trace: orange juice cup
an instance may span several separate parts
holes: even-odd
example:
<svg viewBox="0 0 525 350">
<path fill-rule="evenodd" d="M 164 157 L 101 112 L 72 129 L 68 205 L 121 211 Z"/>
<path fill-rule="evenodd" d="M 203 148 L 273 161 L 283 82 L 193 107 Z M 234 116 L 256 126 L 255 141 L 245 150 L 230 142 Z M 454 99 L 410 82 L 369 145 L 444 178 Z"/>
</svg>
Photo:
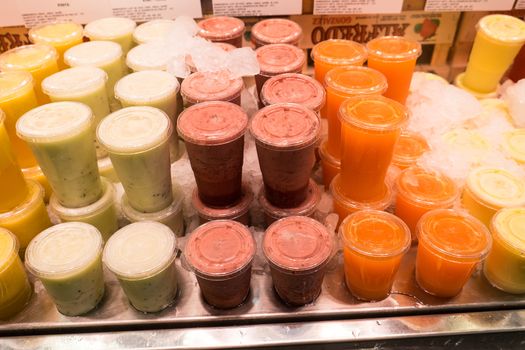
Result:
<svg viewBox="0 0 525 350">
<path fill-rule="evenodd" d="M 368 61 L 368 66 L 377 70 L 384 74 L 387 78 L 388 84 L 388 88 L 384 95 L 401 103 L 404 104 L 409 93 L 409 89 L 416 62 L 422 51 L 420 43 L 403 37 L 395 36 L 384 36 L 369 41 L 366 46 L 369 52 Z"/>
<path fill-rule="evenodd" d="M 392 164 L 403 170 L 409 167 L 416 165 L 418 160 L 425 152 L 429 150 L 428 144 L 424 138 L 420 135 L 416 133 L 407 131 L 403 131 L 399 137 L 398 141 L 395 146 L 392 160 Z"/>
<path fill-rule="evenodd" d="M 489 231 L 480 221 L 470 215 L 447 209 L 436 209 L 425 214 L 418 223 L 417 232 L 419 242 L 416 260 L 416 280 L 420 287 L 428 293 L 439 297 L 448 298 L 453 297 L 459 294 L 473 272 L 478 263 L 486 257 L 492 245 L 492 239 Z"/>
<path fill-rule="evenodd" d="M 257 22 L 251 29 L 251 40 L 257 49 L 258 48 L 265 45 L 281 43 L 298 46 L 302 35 L 302 28 L 296 22 L 286 19 L 274 18 L 262 20 Z"/>
<path fill-rule="evenodd" d="M 349 198 L 359 201 L 365 201 L 381 196 L 384 191 L 385 176 L 390 165 L 395 145 L 403 125 L 407 119 L 407 112 L 404 106 L 393 100 L 380 96 L 365 96 L 347 99 L 341 106 L 339 116 L 342 124 L 341 137 L 341 181 L 343 193 Z"/>
<path fill-rule="evenodd" d="M 459 190 L 453 180 L 441 173 L 423 169 L 424 168 L 412 167 L 401 172 L 397 179 L 397 192 L 395 210 L 395 214 L 405 222 L 412 233 L 412 240 L 416 240 L 415 232 L 419 219 L 427 212 L 434 209 L 442 209 L 451 208 L 459 194 Z"/>
<path fill-rule="evenodd" d="M 328 72 L 325 77 L 325 85 L 327 92 L 327 102 L 326 117 L 328 120 L 328 138 L 327 151 L 335 158 L 340 159 L 341 137 L 341 123 L 338 116 L 340 107 L 344 100 L 354 96 L 362 96 L 381 95 L 387 90 L 387 82 L 385 77 L 378 71 L 365 67 L 357 67 L 351 66 L 349 67 L 341 67 L 335 68 Z"/>
<path fill-rule="evenodd" d="M 242 47 L 242 39 L 245 29 L 245 25 L 243 21 L 237 18 L 224 16 L 215 16 L 202 20 L 197 24 L 201 28 L 198 35 L 213 42 L 221 42 L 230 44 L 238 48 Z"/>
<path fill-rule="evenodd" d="M 333 156 L 328 152 L 327 147 L 328 142 L 325 139 L 321 144 L 318 150 L 321 161 L 322 172 L 323 176 L 323 182 L 325 189 L 329 188 L 332 181 L 340 172 L 341 166 L 340 159 Z"/>
<path fill-rule="evenodd" d="M 370 210 L 362 210 L 347 217 L 340 226 L 339 231 L 343 244 L 345 280 L 347 286 L 353 295 L 361 300 L 376 301 L 386 298 L 390 293 L 397 272 L 403 257 L 410 247 L 410 231 L 403 221 L 391 214 L 382 211 Z"/>
</svg>

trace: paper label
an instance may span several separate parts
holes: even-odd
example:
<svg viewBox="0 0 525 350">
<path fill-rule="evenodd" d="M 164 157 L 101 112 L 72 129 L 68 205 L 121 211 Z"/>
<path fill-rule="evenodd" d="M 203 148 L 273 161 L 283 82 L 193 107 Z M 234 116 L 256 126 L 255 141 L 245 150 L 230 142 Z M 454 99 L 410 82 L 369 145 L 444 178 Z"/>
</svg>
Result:
<svg viewBox="0 0 525 350">
<path fill-rule="evenodd" d="M 142 22 L 157 19 L 174 19 L 180 15 L 184 15 L 195 18 L 202 17 L 202 12 L 200 0 L 122 0 L 110 0 L 113 16 L 130 18 L 138 22 Z"/>
<path fill-rule="evenodd" d="M 403 0 L 314 0 L 314 9 L 313 11 L 314 15 L 335 14 L 366 14 L 389 13 L 400 13 L 403 5 Z"/>
<path fill-rule="evenodd" d="M 14 3 L 2 5 L 0 12 L 0 27 L 18 26 L 23 23 L 23 19 L 21 13 L 18 8 Z"/>
<path fill-rule="evenodd" d="M 239 17 L 246 16 L 265 16 L 288 15 L 302 14 L 302 0 L 213 0 L 213 14 L 216 15 L 239 16 Z"/>
<path fill-rule="evenodd" d="M 510 10 L 513 8 L 514 0 L 427 0 L 425 6 L 425 11 L 493 11 Z"/>
<path fill-rule="evenodd" d="M 514 8 L 517 9 L 521 9 L 519 10 L 525 9 L 525 0 L 517 0 L 517 1 Z"/>
</svg>

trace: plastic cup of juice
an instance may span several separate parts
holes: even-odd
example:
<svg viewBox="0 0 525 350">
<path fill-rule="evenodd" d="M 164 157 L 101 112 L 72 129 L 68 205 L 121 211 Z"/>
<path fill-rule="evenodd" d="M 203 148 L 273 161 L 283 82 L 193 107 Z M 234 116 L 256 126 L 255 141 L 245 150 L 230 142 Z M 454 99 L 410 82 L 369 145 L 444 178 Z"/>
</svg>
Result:
<svg viewBox="0 0 525 350">
<path fill-rule="evenodd" d="M 238 201 L 242 192 L 242 171 L 244 148 L 244 136 L 248 123 L 248 116 L 239 106 L 228 102 L 217 101 L 197 104 L 184 110 L 180 115 L 177 124 L 178 133 L 185 142 L 187 153 L 194 173 L 200 199 L 204 203 L 209 206 L 220 207 L 228 206 Z"/>
<path fill-rule="evenodd" d="M 133 33 L 136 27 L 136 23 L 131 19 L 119 17 L 106 17 L 108 18 L 103 18 L 92 21 L 87 24 L 84 29 L 84 35 L 93 41 L 111 41 L 120 45 L 125 55 L 133 46 Z"/>
<path fill-rule="evenodd" d="M 525 42 L 525 22 L 515 17 L 501 14 L 493 14 L 481 18 L 476 27 L 477 31 L 473 46 L 464 75 L 458 78 L 458 81 L 469 90 L 481 93 L 490 93 L 495 91 L 500 80 L 511 64 Z"/>
<path fill-rule="evenodd" d="M 238 48 L 242 47 L 242 39 L 245 29 L 245 25 L 243 21 L 237 18 L 224 16 L 212 16 L 214 17 L 207 18 L 198 22 L 200 29 L 198 35 L 213 42 L 221 42 L 228 43 Z"/>
<path fill-rule="evenodd" d="M 33 77 L 29 72 L 19 71 L 9 71 L 5 72 L 0 72 L 0 108 L 5 114 L 4 125 L 11 141 L 13 151 L 21 168 L 28 168 L 36 166 L 37 163 L 35 158 L 26 142 L 19 138 L 16 132 L 16 122 L 26 112 L 38 106 L 37 100 L 33 86 Z"/>
<path fill-rule="evenodd" d="M 113 183 L 115 183 L 120 182 L 120 181 L 117 176 L 110 158 L 108 156 L 106 157 L 97 159 L 97 162 L 99 170 L 100 175 L 105 178 L 109 181 Z"/>
<path fill-rule="evenodd" d="M 19 244 L 16 238 L 8 229 L 0 228 L 0 284 L 2 292 L 0 295 L 0 320 L 5 320 L 10 318 L 23 310 L 31 298 L 32 292 L 31 286 L 28 279 L 22 262 L 19 256 Z"/>
<path fill-rule="evenodd" d="M 405 107 L 398 102 L 382 96 L 362 96 L 347 99 L 341 106 L 339 116 L 342 125 L 341 129 L 341 182 L 343 193 L 349 198 L 359 201 L 367 200 L 380 196 L 384 191 L 384 184 L 386 173 L 391 162 L 395 146 L 401 130 L 408 117 Z"/>
<path fill-rule="evenodd" d="M 125 62 L 128 68 L 135 72 L 147 70 L 157 70 L 166 71 L 168 64 L 172 58 L 166 54 L 166 45 L 160 42 L 153 42 L 149 43 L 141 44 L 128 51 Z"/>
<path fill-rule="evenodd" d="M 176 237 L 169 227 L 160 223 L 151 221 L 143 221 L 128 225 L 120 229 L 107 241 L 103 254 L 103 261 L 106 266 L 118 279 L 122 288 L 133 307 L 142 312 L 157 312 L 166 308 L 174 302 L 178 287 L 175 263 L 176 253 Z"/>
<path fill-rule="evenodd" d="M 419 241 L 416 260 L 416 281 L 421 288 L 428 293 L 443 298 L 453 297 L 460 293 L 476 267 L 487 256 L 492 244 L 492 239 L 489 231 L 480 221 L 470 215 L 447 209 L 436 209 L 425 214 L 418 223 L 417 234 Z"/>
<path fill-rule="evenodd" d="M 18 136 L 28 142 L 43 171 L 60 203 L 68 208 L 77 208 L 89 205 L 99 200 L 102 195 L 103 191 L 98 170 L 95 148 L 93 141 L 93 115 L 89 107 L 81 103 L 75 102 L 55 102 L 35 108 L 23 115 L 16 124 Z"/>
<path fill-rule="evenodd" d="M 514 160 L 520 164 L 525 164 L 525 129 L 514 129 L 514 130 L 504 133 L 504 139 L 502 143 L 504 149 L 507 154 L 511 156 Z"/>
<path fill-rule="evenodd" d="M 207 303 L 219 309 L 233 308 L 241 304 L 248 296 L 250 289 L 251 269 L 256 250 L 256 245 L 251 233 L 246 226 L 231 220 L 215 220 L 200 226 L 192 232 L 188 239 L 184 252 L 185 258 L 194 271 L 202 294 Z"/>
<path fill-rule="evenodd" d="M 366 45 L 368 52 L 368 67 L 378 70 L 386 76 L 388 83 L 388 88 L 383 95 L 397 101 L 403 105 L 408 97 L 410 85 L 417 58 L 420 56 L 422 51 L 421 44 L 413 40 L 398 36 L 383 36 L 369 41 Z"/>
<path fill-rule="evenodd" d="M 22 171 L 24 176 L 26 180 L 34 181 L 40 184 L 44 191 L 44 202 L 48 204 L 52 191 L 51 187 L 47 179 L 38 165 L 31 168 L 23 168 Z"/>
<path fill-rule="evenodd" d="M 326 117 L 328 121 L 328 130 L 327 151 L 335 158 L 340 159 L 341 155 L 341 122 L 339 118 L 340 107 L 345 100 L 351 97 L 358 96 L 371 96 L 383 94 L 387 88 L 387 81 L 383 74 L 376 70 L 365 67 L 348 66 L 350 67 L 338 67 L 333 69 L 326 74 L 324 83 L 327 91 Z"/>
<path fill-rule="evenodd" d="M 52 46 L 39 44 L 21 46 L 7 51 L 0 55 L 0 71 L 6 72 L 9 71 L 26 71 L 32 74 L 33 78 L 34 88 L 37 100 L 39 104 L 49 103 L 48 97 L 42 92 L 41 85 L 42 80 L 48 76 L 58 71 L 58 65 L 57 63 L 58 55 L 56 51 Z"/>
<path fill-rule="evenodd" d="M 484 275 L 493 286 L 508 293 L 517 294 L 521 294 L 525 293 L 525 278 L 523 271 L 525 264 L 525 208 L 521 207 L 517 208 L 508 208 L 502 209 L 496 213 L 492 220 L 490 229 L 492 233 L 493 243 L 492 247 L 484 263 Z"/>
<path fill-rule="evenodd" d="M 55 48 L 59 56 L 58 61 L 58 66 L 60 70 L 67 68 L 63 60 L 64 52 L 71 47 L 83 42 L 83 27 L 79 24 L 71 22 L 59 21 L 60 22 L 48 23 L 37 26 L 30 29 L 28 35 L 31 42 L 35 44 L 46 44 Z"/>
<path fill-rule="evenodd" d="M 299 46 L 299 42 L 302 36 L 302 28 L 295 22 L 289 19 L 275 18 L 272 18 L 259 21 L 251 27 L 251 40 L 257 49 L 258 48 L 265 45 L 274 44 L 288 44 L 296 46 Z"/>
<path fill-rule="evenodd" d="M 348 288 L 355 297 L 361 300 L 372 301 L 380 301 L 389 295 L 402 259 L 410 247 L 411 239 L 410 231 L 404 222 L 394 215 L 382 211 L 370 210 L 362 210 L 347 217 L 340 225 L 339 232 L 343 245 L 345 281 Z"/>
<path fill-rule="evenodd" d="M 244 84 L 242 78 L 232 78 L 228 71 L 219 71 L 217 72 L 197 72 L 192 74 L 185 78 L 181 85 L 181 94 L 183 98 L 185 108 L 186 108 L 198 103 L 210 101 L 225 101 L 234 103 L 241 106 L 241 95 Z"/>
<path fill-rule="evenodd" d="M 118 177 L 121 181 L 131 206 L 137 210 L 146 213 L 156 212 L 167 207 L 173 202 L 170 163 L 169 145 L 172 135 L 173 127 L 168 116 L 158 108 L 137 106 L 124 108 L 111 114 L 100 123 L 97 129 L 97 138 L 99 142 L 107 151 Z"/>
<path fill-rule="evenodd" d="M 394 151 L 392 159 L 392 164 L 403 170 L 411 166 L 415 166 L 418 160 L 424 153 L 430 149 L 428 144 L 424 138 L 420 134 L 408 131 L 402 131 L 394 148 Z"/>
<path fill-rule="evenodd" d="M 288 305 L 303 305 L 311 303 L 320 295 L 326 266 L 332 253 L 333 245 L 332 239 L 326 227 L 314 219 L 302 216 L 292 216 L 275 221 L 265 232 L 263 239 L 263 252 L 269 263 L 274 288 L 281 299 Z"/>
<path fill-rule="evenodd" d="M 105 243 L 113 233 L 118 230 L 117 212 L 115 204 L 115 190 L 112 183 L 102 177 L 102 183 L 104 191 L 102 197 L 94 203 L 84 207 L 78 208 L 68 208 L 61 205 L 56 196 L 51 195 L 50 202 L 50 208 L 59 218 L 61 222 L 83 222 L 92 225 L 98 229 L 104 239 Z"/>
<path fill-rule="evenodd" d="M 102 259 L 103 240 L 99 231 L 91 225 L 79 222 L 57 224 L 45 230 L 32 240 L 26 251 L 25 258 L 25 263 L 28 270 L 41 281 L 47 292 L 56 305 L 59 312 L 67 316 L 76 316 L 84 314 L 95 308 L 101 300 L 104 294 L 104 285 Z"/>
<path fill-rule="evenodd" d="M 419 219 L 427 212 L 434 209 L 444 209 L 451 208 L 459 195 L 459 189 L 452 179 L 442 173 L 417 167 L 411 167 L 401 172 L 397 178 L 396 184 L 397 191 L 395 209 L 395 215 L 402 219 L 407 225 L 413 235 L 411 239 L 416 240 L 416 230 Z"/>
<path fill-rule="evenodd" d="M 175 21 L 167 19 L 157 19 L 148 21 L 137 26 L 134 30 L 132 35 L 134 43 L 138 45 L 151 42 L 160 42 L 164 41 L 173 29 L 174 31 Z"/>
<path fill-rule="evenodd" d="M 470 171 L 462 195 L 462 202 L 463 206 L 472 215 L 489 227 L 493 216 L 499 209 L 525 206 L 525 181 L 513 174 L 505 170 L 492 168 L 481 167 Z"/>
<path fill-rule="evenodd" d="M 332 181 L 340 172 L 341 166 L 340 159 L 334 157 L 328 152 L 327 147 L 328 141 L 325 139 L 321 144 L 318 150 L 321 161 L 322 170 L 323 178 L 323 182 L 325 189 L 329 188 Z"/>
<path fill-rule="evenodd" d="M 310 174 L 315 162 L 315 149 L 318 143 L 321 129 L 319 117 L 311 110 L 301 105 L 289 103 L 282 103 L 265 107 L 257 112 L 251 119 L 250 130 L 255 139 L 259 163 L 262 173 L 266 197 L 272 205 L 283 208 L 292 208 L 302 203 L 307 197 Z"/>
<path fill-rule="evenodd" d="M 64 55 L 64 60 L 67 65 L 71 67 L 86 66 L 93 66 L 104 70 L 107 74 L 107 81 L 106 86 L 111 111 L 121 108 L 114 95 L 114 87 L 117 81 L 121 79 L 127 72 L 122 57 L 122 50 L 119 45 L 109 41 L 92 41 L 77 45 L 67 50 Z"/>
</svg>

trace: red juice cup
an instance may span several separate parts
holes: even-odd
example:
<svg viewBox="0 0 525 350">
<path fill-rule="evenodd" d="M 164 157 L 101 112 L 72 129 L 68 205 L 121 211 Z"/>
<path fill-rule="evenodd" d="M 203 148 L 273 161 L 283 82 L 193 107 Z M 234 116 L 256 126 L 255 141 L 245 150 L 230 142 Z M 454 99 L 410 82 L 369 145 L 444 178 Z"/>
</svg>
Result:
<svg viewBox="0 0 525 350">
<path fill-rule="evenodd" d="M 213 42 L 221 42 L 230 44 L 238 48 L 242 47 L 242 37 L 245 30 L 245 25 L 243 21 L 237 18 L 224 16 L 215 16 L 203 20 L 198 23 L 198 25 L 201 29 L 198 35 Z"/>
<path fill-rule="evenodd" d="M 241 93 L 244 86 L 242 78 L 233 78 L 228 71 L 221 71 L 217 72 L 197 72 L 190 75 L 181 83 L 181 94 L 183 98 L 185 108 L 201 102 L 212 101 L 225 101 L 234 103 L 240 106 L 241 102 Z"/>
<path fill-rule="evenodd" d="M 302 203 L 306 199 L 311 170 L 315 162 L 315 148 L 318 142 L 321 129 L 319 117 L 311 110 L 298 104 L 285 103 L 268 106 L 258 111 L 252 118 L 250 128 L 251 132 L 255 139 L 259 163 L 263 178 L 266 198 L 272 205 L 283 208 L 292 208 Z"/>
<path fill-rule="evenodd" d="M 249 210 L 254 198 L 254 194 L 246 184 L 242 189 L 241 197 L 234 203 L 230 206 L 222 208 L 217 208 L 208 206 L 202 202 L 198 194 L 198 190 L 196 188 L 192 194 L 192 205 L 198 214 L 200 224 L 215 220 L 233 220 L 239 222 L 244 225 L 249 226 L 250 224 Z"/>
<path fill-rule="evenodd" d="M 298 46 L 302 35 L 302 28 L 295 22 L 287 19 L 271 18 L 257 22 L 251 29 L 251 40 L 257 49 L 258 48 L 265 45 L 282 43 L 283 44 L 288 44 Z"/>
<path fill-rule="evenodd" d="M 244 145 L 244 135 L 248 122 L 248 118 L 245 112 L 238 106 L 228 102 L 217 101 L 198 104 L 188 108 L 180 114 L 177 123 L 177 129 L 180 136 L 185 141 L 187 153 L 194 173 L 200 199 L 208 206 L 223 207 L 235 203 L 241 196 L 242 172 Z"/>
</svg>

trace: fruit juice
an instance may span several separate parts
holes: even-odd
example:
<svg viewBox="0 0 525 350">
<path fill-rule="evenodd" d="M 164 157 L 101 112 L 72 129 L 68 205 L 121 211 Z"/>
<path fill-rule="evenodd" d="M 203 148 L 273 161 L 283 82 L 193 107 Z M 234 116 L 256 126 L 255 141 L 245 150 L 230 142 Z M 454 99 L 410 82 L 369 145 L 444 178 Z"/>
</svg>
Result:
<svg viewBox="0 0 525 350">
<path fill-rule="evenodd" d="M 319 151 L 319 155 L 321 159 L 321 163 L 323 176 L 323 182 L 325 189 L 329 188 L 331 183 L 335 176 L 339 174 L 341 168 L 340 159 L 333 157 L 327 150 L 327 141 L 322 142 L 318 150 Z"/>
<path fill-rule="evenodd" d="M 242 78 L 233 78 L 228 71 L 219 71 L 217 72 L 197 72 L 192 74 L 185 78 L 181 85 L 181 93 L 184 103 L 185 108 L 201 102 L 212 101 L 225 101 L 234 103 L 241 106 L 241 95 L 244 84 Z"/>
<path fill-rule="evenodd" d="M 436 209 L 425 214 L 418 223 L 417 233 L 419 242 L 416 260 L 416 280 L 420 287 L 428 293 L 439 297 L 448 298 L 456 296 L 461 290 L 470 277 L 478 263 L 485 258 L 492 245 L 492 238 L 487 228 L 477 219 L 469 215 L 446 209 Z"/>
<path fill-rule="evenodd" d="M 20 312 L 27 304 L 31 298 L 32 290 L 21 260 L 18 253 L 18 242 L 15 236 L 6 229 L 0 227 L 0 284 L 2 292 L 0 295 L 0 320 L 6 320 Z"/>
<path fill-rule="evenodd" d="M 341 106 L 339 116 L 342 124 L 341 137 L 341 179 L 342 191 L 347 197 L 357 201 L 364 201 L 381 196 L 384 191 L 384 185 L 386 173 L 390 165 L 394 149 L 402 127 L 408 117 L 406 109 L 400 103 L 382 96 L 364 96 L 347 99 Z"/>
<path fill-rule="evenodd" d="M 515 17 L 499 14 L 484 16 L 477 24 L 477 32 L 464 75 L 460 78 L 461 82 L 467 89 L 482 93 L 489 93 L 496 90 L 499 82 L 505 72 L 512 63 L 525 41 L 525 22 Z"/>
<path fill-rule="evenodd" d="M 335 159 L 340 159 L 341 155 L 341 123 L 339 119 L 340 108 L 342 103 L 348 98 L 356 96 L 370 96 L 383 94 L 387 88 L 386 78 L 378 71 L 365 67 L 359 67 L 352 66 L 348 67 L 341 67 L 335 68 L 326 74 L 324 83 L 327 91 L 326 117 L 328 120 L 328 131 L 327 150 Z"/>
<path fill-rule="evenodd" d="M 52 46 L 56 49 L 59 56 L 58 61 L 58 66 L 60 70 L 67 68 L 63 60 L 64 52 L 71 47 L 81 43 L 83 39 L 83 29 L 82 25 L 71 22 L 56 22 L 54 23 L 48 23 L 37 26 L 30 29 L 28 35 L 32 43 L 37 44 L 46 44 Z"/>
<path fill-rule="evenodd" d="M 150 42 L 163 42 L 166 38 L 174 28 L 175 24 L 175 21 L 167 19 L 156 19 L 141 24 L 137 26 L 133 32 L 133 41 L 138 45 Z"/>
<path fill-rule="evenodd" d="M 26 112 L 38 106 L 37 100 L 33 86 L 33 78 L 30 73 L 22 71 L 11 71 L 9 72 L 0 72 L 0 109 L 4 112 L 6 117 L 4 121 L 4 125 L 10 138 L 13 151 L 18 161 L 19 165 L 23 168 L 27 168 L 34 167 L 37 163 L 35 158 L 26 142 L 19 138 L 16 132 L 16 122 Z"/>
<path fill-rule="evenodd" d="M 504 149 L 507 154 L 511 156 L 514 160 L 520 164 L 525 165 L 525 129 L 515 129 L 504 134 L 504 139 L 502 143 Z"/>
<path fill-rule="evenodd" d="M 388 88 L 383 95 L 397 101 L 404 105 L 408 95 L 411 81 L 416 62 L 422 51 L 420 44 L 416 41 L 397 36 L 385 36 L 379 37 L 368 42 L 366 46 L 369 54 L 368 59 L 368 66 L 381 72 L 386 76 L 388 83 Z"/>
<path fill-rule="evenodd" d="M 395 209 L 394 213 L 406 223 L 413 235 L 411 239 L 416 240 L 416 235 L 415 235 L 417 224 L 422 215 L 431 210 L 436 209 L 444 209 L 451 208 L 459 194 L 459 190 L 456 184 L 447 176 L 439 172 L 416 167 L 411 167 L 401 172 L 397 178 L 397 192 Z"/>
<path fill-rule="evenodd" d="M 403 131 L 399 137 L 398 141 L 395 146 L 392 160 L 392 164 L 403 170 L 411 166 L 416 165 L 417 161 L 424 153 L 430 149 L 425 139 L 419 134 L 407 131 Z"/>
<path fill-rule="evenodd" d="M 213 42 L 221 42 L 228 43 L 238 48 L 242 47 L 242 39 L 245 29 L 245 25 L 243 21 L 237 18 L 224 16 L 212 16 L 214 17 L 207 18 L 198 22 L 200 29 L 198 35 Z"/>
<path fill-rule="evenodd" d="M 525 268 L 525 208 L 521 207 L 519 208 L 508 208 L 500 210 L 493 218 L 491 225 L 491 229 L 493 240 L 493 245 L 491 250 L 485 261 L 484 268 L 484 273 L 486 277 L 492 285 L 508 293 L 519 294 L 525 293 L 525 275 L 523 272 Z"/>
<path fill-rule="evenodd" d="M 12 210 L 15 207 L 20 203 L 24 201 L 28 194 L 28 189 L 25 180 L 11 148 L 9 137 L 4 126 L 5 116 L 0 109 L 0 192 L 2 195 L 0 198 L 0 213 Z"/>
<path fill-rule="evenodd" d="M 410 247 L 410 231 L 403 221 L 391 214 L 382 211 L 368 210 L 362 210 L 347 217 L 341 224 L 339 228 L 339 233 L 343 242 L 345 281 L 347 286 L 354 296 L 361 300 L 374 301 L 382 300 L 389 295 L 398 269 L 404 255 Z"/>
<path fill-rule="evenodd" d="M 178 289 L 175 261 L 177 251 L 176 246 L 176 238 L 170 228 L 160 223 L 149 221 L 130 224 L 119 230 L 107 241 L 103 254 L 103 260 L 108 269 L 115 274 L 119 281 L 121 286 L 130 302 L 137 310 L 144 312 L 157 312 L 166 308 L 174 301 Z"/>
<path fill-rule="evenodd" d="M 26 180 L 30 180 L 38 182 L 44 190 L 44 202 L 48 204 L 51 194 L 52 194 L 52 190 L 48 180 L 47 179 L 38 165 L 31 168 L 23 168 L 22 171 L 24 176 Z"/>
<path fill-rule="evenodd" d="M 271 18 L 258 21 L 251 27 L 251 40 L 257 49 L 258 48 L 265 45 L 274 44 L 288 44 L 298 46 L 302 35 L 302 28 L 292 20 L 279 18 Z"/>
<path fill-rule="evenodd" d="M 59 71 L 57 63 L 58 55 L 56 51 L 52 46 L 40 44 L 32 44 L 18 47 L 10 50 L 0 55 L 0 71 L 26 71 L 32 74 L 33 78 L 33 84 L 38 104 L 44 104 L 49 102 L 49 98 L 44 94 L 41 88 L 41 83 L 44 78 Z"/>
<path fill-rule="evenodd" d="M 455 128 L 442 135 L 443 141 L 452 149 L 456 152 L 462 153 L 474 162 L 481 162 L 485 156 L 486 152 L 490 151 L 491 147 L 490 142 L 476 131 L 462 128 Z"/>
<path fill-rule="evenodd" d="M 111 41 L 120 45 L 124 54 L 126 54 L 133 46 L 133 33 L 136 27 L 136 23 L 132 19 L 117 17 L 106 17 L 108 18 L 103 18 L 92 21 L 87 24 L 84 29 L 84 35 L 93 41 Z"/>
<path fill-rule="evenodd" d="M 55 102 L 38 107 L 26 113 L 17 123 L 17 133 L 30 144 L 42 170 L 50 184 L 53 192 L 64 207 L 74 208 L 84 207 L 97 201 L 102 195 L 103 191 L 98 170 L 95 147 L 93 141 L 93 116 L 90 108 L 80 102 Z"/>
<path fill-rule="evenodd" d="M 463 192 L 462 199 L 462 203 L 465 209 L 472 215 L 489 227 L 493 216 L 499 209 L 525 206 L 525 183 L 522 179 L 507 171 L 502 169 L 480 167 L 470 171 Z"/>
<path fill-rule="evenodd" d="M 104 285 L 102 259 L 103 240 L 98 230 L 89 224 L 78 222 L 57 224 L 45 230 L 32 240 L 26 251 L 25 260 L 27 269 L 40 280 L 49 295 L 56 305 L 59 312 L 67 316 L 77 316 L 87 313 L 96 307 L 104 295 Z"/>
<path fill-rule="evenodd" d="M 172 59 L 170 55 L 166 55 L 166 45 L 158 42 L 153 42 L 149 43 L 141 44 L 128 51 L 125 62 L 128 68 L 135 72 L 147 70 L 157 70 L 166 71 L 168 64 Z"/>
<path fill-rule="evenodd" d="M 210 221 L 217 220 L 234 220 L 249 227 L 250 223 L 249 210 L 255 196 L 247 184 L 243 184 L 242 191 L 240 198 L 230 206 L 221 208 L 211 207 L 203 203 L 198 194 L 197 188 L 193 191 L 191 200 L 193 208 L 197 211 L 199 218 L 199 223 L 203 224 Z"/>
</svg>

